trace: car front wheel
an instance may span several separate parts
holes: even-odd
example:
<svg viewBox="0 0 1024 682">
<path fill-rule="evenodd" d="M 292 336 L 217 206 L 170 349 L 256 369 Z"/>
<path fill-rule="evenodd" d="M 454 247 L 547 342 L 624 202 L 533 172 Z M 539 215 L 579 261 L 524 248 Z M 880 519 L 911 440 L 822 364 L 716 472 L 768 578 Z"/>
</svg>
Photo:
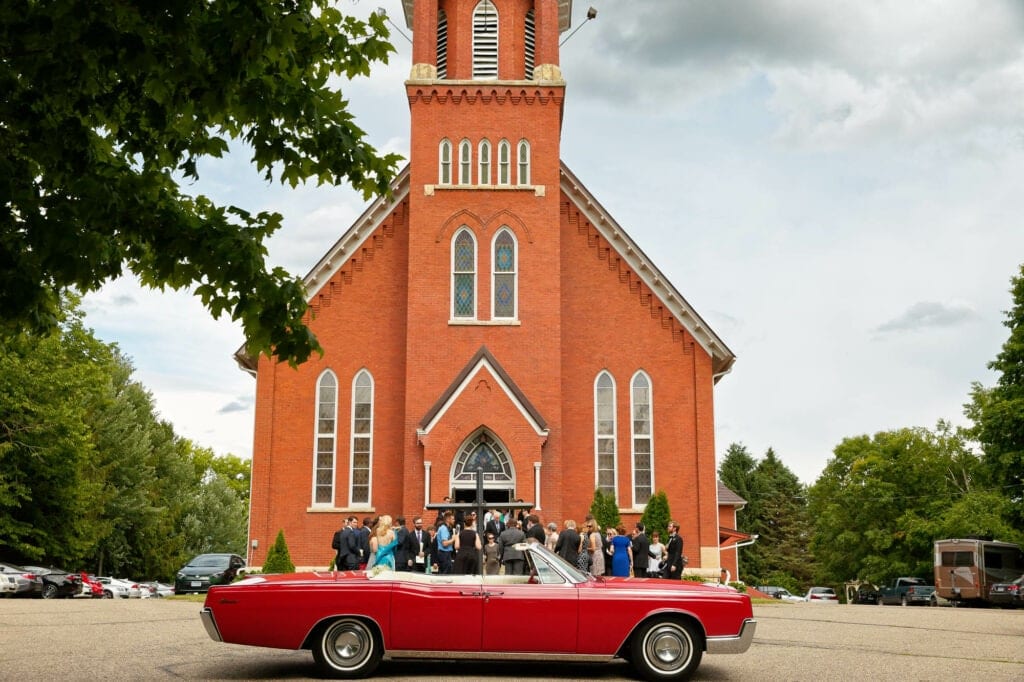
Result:
<svg viewBox="0 0 1024 682">
<path fill-rule="evenodd" d="M 375 670 L 382 657 L 382 648 L 370 627 L 360 620 L 353 618 L 342 618 L 329 624 L 314 644 L 312 652 L 315 661 L 325 676 L 335 678 L 356 678 L 368 676 Z"/>
<path fill-rule="evenodd" d="M 662 620 L 653 622 L 642 628 L 633 639 L 631 644 L 632 662 L 638 673 L 647 680 L 683 680 L 689 678 L 698 667 L 702 657 L 702 650 L 699 636 L 691 624 L 672 620 Z"/>
<path fill-rule="evenodd" d="M 43 589 L 42 594 L 42 598 L 47 599 L 52 599 L 58 597 L 58 589 L 56 585 L 52 584 L 46 584 Z"/>
</svg>

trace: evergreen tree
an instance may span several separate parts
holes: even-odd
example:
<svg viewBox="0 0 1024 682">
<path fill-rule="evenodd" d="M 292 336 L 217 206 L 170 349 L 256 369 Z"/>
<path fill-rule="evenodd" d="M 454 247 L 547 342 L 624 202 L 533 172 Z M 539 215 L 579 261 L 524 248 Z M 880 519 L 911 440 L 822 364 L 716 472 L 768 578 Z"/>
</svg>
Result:
<svg viewBox="0 0 1024 682">
<path fill-rule="evenodd" d="M 1011 290 L 1013 305 L 1006 313 L 1005 325 L 1011 332 L 996 358 L 987 365 L 999 374 L 996 386 L 987 389 L 976 383 L 972 385 L 971 401 L 965 408 L 965 413 L 973 422 L 972 435 L 981 445 L 985 467 L 993 483 L 1001 489 L 1009 504 L 1010 521 L 1017 529 L 1024 529 L 1024 264 L 1019 274 L 1012 279 Z"/>
<path fill-rule="evenodd" d="M 646 505 L 642 518 L 647 536 L 651 537 L 654 532 L 658 532 L 663 539 L 668 537 L 667 527 L 668 523 L 671 519 L 671 514 L 667 494 L 663 491 L 657 491 L 649 500 Z"/>
<path fill-rule="evenodd" d="M 268 552 L 262 568 L 262 573 L 295 573 L 295 567 L 290 558 L 290 554 L 286 544 L 283 529 L 279 531 L 274 544 Z"/>
<path fill-rule="evenodd" d="M 600 489 L 596 489 L 590 509 L 590 513 L 597 522 L 603 531 L 610 527 L 615 529 L 621 522 L 621 518 L 619 513 L 616 499 L 613 493 L 603 493 Z"/>
</svg>

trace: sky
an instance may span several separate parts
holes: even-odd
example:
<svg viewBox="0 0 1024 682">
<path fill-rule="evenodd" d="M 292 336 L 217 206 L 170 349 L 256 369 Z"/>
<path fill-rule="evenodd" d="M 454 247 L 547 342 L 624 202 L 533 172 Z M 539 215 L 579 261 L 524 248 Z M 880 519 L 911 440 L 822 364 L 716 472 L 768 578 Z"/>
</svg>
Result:
<svg viewBox="0 0 1024 682">
<path fill-rule="evenodd" d="M 813 0 L 734 0 L 727 2 L 593 0 L 573 3 L 573 34 L 561 49 L 561 68 L 567 84 L 561 158 L 737 356 L 736 365 L 715 387 L 716 449 L 720 457 L 735 442 L 760 459 L 769 447 L 804 483 L 814 483 L 842 439 L 905 427 L 933 428 L 940 419 L 960 425 L 973 381 L 992 386 L 998 377 L 987 368 L 1008 336 L 1004 312 L 1012 306 L 1009 288 L 1024 259 L 1024 5 L 1014 0 L 824 3 Z M 174 432 L 219 453 L 251 457 L 255 380 L 237 367 L 232 356 L 244 341 L 239 323 L 215 320 L 186 292 L 152 292 L 124 278 L 85 298 L 86 322 L 103 341 L 118 343 Z M 268 241 L 268 263 L 303 277 L 369 205 L 348 188 L 268 185 L 250 164 L 248 149 L 235 145 L 227 158 L 200 164 L 200 179 L 183 190 L 254 210 L 274 210 L 284 215 L 284 227 Z M 411 66 L 411 44 L 394 31 L 395 54 L 369 78 L 338 83 L 359 123 L 378 150 L 409 155 L 409 113 L 403 85 Z M 382 6 L 407 36 L 400 0 L 338 0 L 338 8 L 362 17 Z M 589 5 L 599 10 L 595 20 L 584 21 Z"/>
</svg>

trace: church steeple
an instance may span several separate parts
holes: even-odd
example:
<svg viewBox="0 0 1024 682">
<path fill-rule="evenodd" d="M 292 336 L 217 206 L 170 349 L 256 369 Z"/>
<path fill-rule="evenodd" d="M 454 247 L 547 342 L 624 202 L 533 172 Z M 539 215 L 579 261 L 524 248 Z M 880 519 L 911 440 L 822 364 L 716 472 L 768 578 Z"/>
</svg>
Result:
<svg viewBox="0 0 1024 682">
<path fill-rule="evenodd" d="M 488 80 L 511 81 L 536 80 L 555 81 L 562 80 L 558 64 L 558 35 L 569 27 L 573 0 L 402 0 L 407 23 L 414 35 L 411 80 Z"/>
</svg>

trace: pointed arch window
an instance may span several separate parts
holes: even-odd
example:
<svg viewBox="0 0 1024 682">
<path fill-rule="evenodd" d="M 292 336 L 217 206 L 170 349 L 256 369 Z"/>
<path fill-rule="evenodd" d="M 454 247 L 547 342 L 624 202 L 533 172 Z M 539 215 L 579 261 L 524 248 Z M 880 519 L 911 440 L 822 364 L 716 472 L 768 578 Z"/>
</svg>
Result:
<svg viewBox="0 0 1024 682">
<path fill-rule="evenodd" d="M 465 139 L 460 142 L 459 149 L 459 184 L 464 185 L 470 185 L 472 181 L 471 179 L 472 163 L 472 150 L 470 141 Z"/>
<path fill-rule="evenodd" d="M 615 495 L 616 487 L 616 433 L 615 384 L 611 374 L 603 370 L 596 378 L 594 391 L 595 429 L 595 487 L 604 493 Z"/>
<path fill-rule="evenodd" d="M 436 53 L 437 79 L 447 79 L 448 26 L 447 17 L 445 12 L 442 8 L 438 13 Z"/>
<path fill-rule="evenodd" d="M 452 185 L 452 145 L 451 141 L 447 139 L 443 139 L 439 146 L 439 184 L 444 185 Z"/>
<path fill-rule="evenodd" d="M 632 457 L 633 473 L 633 507 L 644 506 L 651 497 L 653 487 L 653 455 L 652 414 L 652 395 L 650 378 L 642 371 L 638 371 L 633 378 L 631 384 Z"/>
<path fill-rule="evenodd" d="M 498 145 L 498 185 L 510 185 L 510 163 L 511 151 L 509 141 L 502 139 Z"/>
<path fill-rule="evenodd" d="M 352 405 L 351 482 L 350 501 L 351 505 L 369 505 L 370 501 L 372 460 L 373 460 L 373 424 L 374 384 L 372 375 L 364 368 L 355 375 L 352 385 Z"/>
<path fill-rule="evenodd" d="M 473 13 L 473 79 L 498 79 L 498 14 L 492 0 L 481 0 L 476 6 Z"/>
<path fill-rule="evenodd" d="M 313 505 L 334 505 L 334 483 L 337 423 L 337 379 L 333 372 L 327 370 L 321 374 L 317 382 L 316 395 L 317 404 L 316 417 L 316 430 L 313 475 Z"/>
<path fill-rule="evenodd" d="M 469 229 L 464 226 L 453 236 L 452 249 L 452 318 L 471 319 L 476 317 L 475 295 L 476 291 L 476 244 L 475 237 Z"/>
<path fill-rule="evenodd" d="M 515 477 L 510 458 L 503 445 L 485 429 L 465 442 L 458 452 L 453 466 L 452 483 L 476 483 L 476 469 L 482 469 L 484 487 L 504 487 L 514 485 Z"/>
<path fill-rule="evenodd" d="M 503 226 L 496 234 L 493 243 L 493 256 L 492 260 L 493 276 L 492 286 L 493 296 L 492 319 L 515 319 L 517 315 L 517 244 L 514 234 L 507 226 Z"/>
<path fill-rule="evenodd" d="M 517 151 L 518 173 L 517 185 L 531 185 L 530 152 L 530 147 L 529 142 L 524 139 L 519 142 Z"/>
<path fill-rule="evenodd" d="M 487 139 L 483 139 L 479 144 L 478 149 L 478 184 L 483 185 L 491 185 L 491 144 Z"/>
<path fill-rule="evenodd" d="M 525 33 L 524 37 L 525 59 L 524 79 L 529 80 L 534 80 L 535 54 L 535 11 L 532 9 L 527 12 L 525 19 Z"/>
</svg>

